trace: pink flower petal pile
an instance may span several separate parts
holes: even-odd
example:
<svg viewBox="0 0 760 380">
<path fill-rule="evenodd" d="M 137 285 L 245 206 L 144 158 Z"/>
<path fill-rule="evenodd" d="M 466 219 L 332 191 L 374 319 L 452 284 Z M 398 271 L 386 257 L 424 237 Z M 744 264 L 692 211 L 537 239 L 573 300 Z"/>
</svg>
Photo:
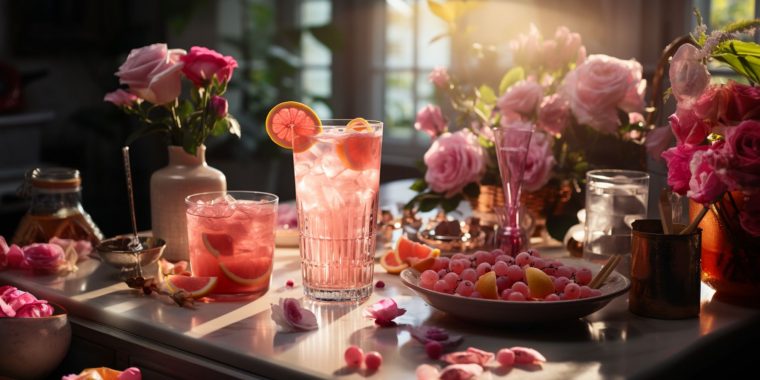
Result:
<svg viewBox="0 0 760 380">
<path fill-rule="evenodd" d="M 373 319 L 377 325 L 385 327 L 394 326 L 393 319 L 406 313 L 406 309 L 400 308 L 394 300 L 389 298 L 385 298 L 365 309 L 363 313 L 365 317 Z"/>
<path fill-rule="evenodd" d="M 34 318 L 47 317 L 53 315 L 53 307 L 45 300 L 40 300 L 30 293 L 22 291 L 12 286 L 2 286 L 0 289 L 0 318 L 6 317 L 9 318 Z"/>
<path fill-rule="evenodd" d="M 15 244 L 8 245 L 4 237 L 0 236 L 0 269 L 6 268 L 19 269 L 30 269 L 37 273 L 46 274 L 64 273 L 77 270 L 76 263 L 89 255 L 92 250 L 91 242 L 87 241 L 78 241 L 53 237 L 49 243 L 34 243 L 24 247 L 20 247 Z"/>
<path fill-rule="evenodd" d="M 101 367 L 99 368 L 89 368 L 84 370 L 80 373 L 67 375 L 62 377 L 61 380 L 78 380 L 101 379 L 124 380 L 142 380 L 141 371 L 136 367 L 132 367 L 128 368 L 123 371 L 119 371 L 105 367 Z"/>
<path fill-rule="evenodd" d="M 271 318 L 280 327 L 286 331 L 305 331 L 317 329 L 318 325 L 316 317 L 313 312 L 302 307 L 297 299 L 291 298 L 281 298 L 278 304 L 271 304 Z"/>
</svg>

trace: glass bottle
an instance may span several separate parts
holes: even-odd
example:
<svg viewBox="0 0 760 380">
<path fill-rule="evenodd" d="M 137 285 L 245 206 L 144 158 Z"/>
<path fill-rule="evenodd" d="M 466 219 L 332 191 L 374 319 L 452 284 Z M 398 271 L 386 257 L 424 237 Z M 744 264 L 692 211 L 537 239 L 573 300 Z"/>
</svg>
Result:
<svg viewBox="0 0 760 380">
<path fill-rule="evenodd" d="M 47 242 L 53 237 L 78 240 L 88 240 L 95 246 L 104 237 L 89 215 L 83 208 L 81 202 L 81 178 L 78 170 L 69 168 L 36 168 L 27 173 L 25 183 L 21 190 L 23 196 L 31 196 L 31 204 L 29 210 L 22 219 L 13 239 L 13 243 L 23 246 L 38 242 Z"/>
</svg>

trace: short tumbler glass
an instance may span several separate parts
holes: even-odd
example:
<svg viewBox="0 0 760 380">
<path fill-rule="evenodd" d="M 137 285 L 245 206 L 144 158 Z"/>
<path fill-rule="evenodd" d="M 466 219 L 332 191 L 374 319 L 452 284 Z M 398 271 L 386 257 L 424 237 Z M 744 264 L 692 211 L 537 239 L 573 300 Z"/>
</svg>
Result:
<svg viewBox="0 0 760 380">
<path fill-rule="evenodd" d="M 604 261 L 613 255 L 626 255 L 626 262 L 630 266 L 631 238 L 631 225 L 636 220 L 646 218 L 647 212 L 649 180 L 649 174 L 645 172 L 626 170 L 604 169 L 588 171 L 587 176 L 585 205 L 586 213 L 585 225 L 584 258 L 598 262 Z M 624 274 L 628 275 L 627 270 L 622 270 Z"/>
<path fill-rule="evenodd" d="M 249 300 L 257 298 L 264 294 L 269 288 L 273 264 L 274 243 L 278 201 L 278 196 L 269 193 L 250 191 L 224 191 L 194 194 L 186 197 L 189 254 L 192 274 L 196 276 L 216 277 L 217 281 L 207 299 L 215 301 Z"/>
</svg>

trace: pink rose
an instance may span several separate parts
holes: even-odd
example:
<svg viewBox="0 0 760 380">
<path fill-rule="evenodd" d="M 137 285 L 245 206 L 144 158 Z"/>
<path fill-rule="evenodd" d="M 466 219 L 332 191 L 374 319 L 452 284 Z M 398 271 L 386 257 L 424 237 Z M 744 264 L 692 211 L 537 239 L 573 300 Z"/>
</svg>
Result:
<svg viewBox="0 0 760 380">
<path fill-rule="evenodd" d="M 424 162 L 427 168 L 425 180 L 433 191 L 445 194 L 449 197 L 461 191 L 464 186 L 470 183 L 478 181 L 485 166 L 483 151 L 477 140 L 476 136 L 467 130 L 461 130 L 455 133 L 445 133 L 435 140 L 424 156 Z"/>
<path fill-rule="evenodd" d="M 451 364 L 476 364 L 484 366 L 489 362 L 494 359 L 495 354 L 472 347 L 468 347 L 466 351 L 453 352 L 442 356 L 441 360 Z"/>
<path fill-rule="evenodd" d="M 725 119 L 727 107 L 733 95 L 727 85 L 711 85 L 706 88 L 690 107 L 693 111 L 697 118 L 705 120 L 714 123 Z"/>
<path fill-rule="evenodd" d="M 649 131 L 646 135 L 645 144 L 646 150 L 650 157 L 657 160 L 661 159 L 661 156 L 666 149 L 670 146 L 673 136 L 671 128 L 667 127 L 659 127 Z"/>
<path fill-rule="evenodd" d="M 686 195 L 697 203 L 705 204 L 709 204 L 714 202 L 721 197 L 727 189 L 726 185 L 723 183 L 712 167 L 705 158 L 707 151 L 701 150 L 694 153 L 690 162 L 691 178 L 689 182 L 689 189 Z"/>
<path fill-rule="evenodd" d="M 667 182 L 674 192 L 682 195 L 686 195 L 689 188 L 689 182 L 692 176 L 690 167 L 689 165 L 695 152 L 707 150 L 707 146 L 678 145 L 663 152 L 661 158 L 665 159 L 668 169 L 668 173 Z"/>
<path fill-rule="evenodd" d="M 80 261 L 86 259 L 92 251 L 92 243 L 88 240 L 83 240 L 63 239 L 56 237 L 52 237 L 49 241 L 50 244 L 55 244 L 60 246 L 65 252 L 71 248 L 76 252 L 77 256 L 77 261 Z"/>
<path fill-rule="evenodd" d="M 275 321 L 277 325 L 286 330 L 307 331 L 317 329 L 318 327 L 316 316 L 309 310 L 302 307 L 297 299 L 291 298 L 281 298 L 278 304 L 271 304 L 271 318 Z"/>
<path fill-rule="evenodd" d="M 418 112 L 414 126 L 416 130 L 424 132 L 430 135 L 431 139 L 434 139 L 438 136 L 446 131 L 447 123 L 439 106 L 431 105 L 427 105 Z"/>
<path fill-rule="evenodd" d="M 728 128 L 725 134 L 725 143 L 711 153 L 710 160 L 711 165 L 716 168 L 716 172 L 727 185 L 730 190 L 755 190 L 760 189 L 760 122 L 755 120 L 747 120 L 735 127 Z"/>
<path fill-rule="evenodd" d="M 526 191 L 536 191 L 545 185 L 551 177 L 551 172 L 555 164 L 555 160 L 552 151 L 551 140 L 547 134 L 539 132 L 535 132 L 531 139 L 527 155 L 525 169 L 523 177 L 523 189 Z"/>
<path fill-rule="evenodd" d="M 5 265 L 10 268 L 21 268 L 23 269 L 28 268 L 29 265 L 27 260 L 21 247 L 15 244 L 13 244 L 3 253 L 4 259 L 0 259 L 0 263 L 5 261 Z"/>
<path fill-rule="evenodd" d="M 509 87 L 505 93 L 498 99 L 497 104 L 502 114 L 506 114 L 517 113 L 526 116 L 530 116 L 535 114 L 543 97 L 543 87 L 533 79 L 527 79 L 519 82 Z"/>
<path fill-rule="evenodd" d="M 698 117 L 693 110 L 688 109 L 678 108 L 676 112 L 669 117 L 669 120 L 672 131 L 676 138 L 678 144 L 684 144 L 697 145 L 702 143 L 711 131 L 710 125 Z"/>
<path fill-rule="evenodd" d="M 706 67 L 702 62 L 700 50 L 692 44 L 685 44 L 680 46 L 670 61 L 669 75 L 673 94 L 681 106 L 688 106 L 695 98 L 699 97 L 708 85 L 711 77 Z"/>
<path fill-rule="evenodd" d="M 601 132 L 615 134 L 619 126 L 618 109 L 627 112 L 639 112 L 643 110 L 646 81 L 642 79 L 642 67 L 636 60 L 622 60 L 604 55 L 591 55 L 585 62 L 567 74 L 559 90 L 562 95 L 569 101 L 570 107 L 578 122 L 589 126 Z"/>
<path fill-rule="evenodd" d="M 571 119 L 569 104 L 567 100 L 563 98 L 558 94 L 552 94 L 552 95 L 544 97 L 539 108 L 537 126 L 553 134 L 559 134 L 570 125 Z"/>
<path fill-rule="evenodd" d="M 44 300 L 38 300 L 35 296 L 30 293 L 22 291 L 12 286 L 4 286 L 0 288 L 0 317 L 19 317 L 23 318 L 38 317 L 46 317 L 53 314 L 53 308 Z"/>
<path fill-rule="evenodd" d="M 23 246 L 24 254 L 31 268 L 36 271 L 43 273 L 56 273 L 65 267 L 68 263 L 66 260 L 63 248 L 59 245 L 46 243 L 35 243 L 24 247 Z"/>
<path fill-rule="evenodd" d="M 433 83 L 437 88 L 442 89 L 447 89 L 449 86 L 450 77 L 445 67 L 438 66 L 434 68 L 431 72 L 428 77 L 429 81 Z"/>
<path fill-rule="evenodd" d="M 580 34 L 571 32 L 567 27 L 561 26 L 557 28 L 555 35 L 555 40 L 557 45 L 557 49 L 555 53 L 560 61 L 564 63 L 575 63 L 580 57 L 581 48 L 583 48 L 583 55 L 585 60 L 585 47 L 582 46 L 582 40 Z"/>
<path fill-rule="evenodd" d="M 528 34 L 520 34 L 517 39 L 510 42 L 510 46 L 512 53 L 513 59 L 517 65 L 527 67 L 540 66 L 543 56 L 542 52 L 541 35 L 537 28 L 534 24 L 530 24 L 530 29 Z"/>
<path fill-rule="evenodd" d="M 739 215 L 741 227 L 752 236 L 760 236 L 760 192 L 754 192 L 754 193 L 747 195 L 744 201 L 744 206 Z"/>
<path fill-rule="evenodd" d="M 49 316 L 53 314 L 53 310 L 52 306 L 45 301 L 36 300 L 30 303 L 25 304 L 16 311 L 16 318 L 36 318 L 45 317 Z"/>
<path fill-rule="evenodd" d="M 393 299 L 385 298 L 368 307 L 363 311 L 363 315 L 368 318 L 374 319 L 377 325 L 385 327 L 394 326 L 393 319 L 406 313 L 406 309 L 398 307 L 397 303 Z"/>
<path fill-rule="evenodd" d="M 216 117 L 222 119 L 226 117 L 228 113 L 228 103 L 226 99 L 220 96 L 211 96 L 210 103 L 210 107 Z"/>
<path fill-rule="evenodd" d="M 184 65 L 182 72 L 193 82 L 196 87 L 202 87 L 211 83 L 213 77 L 216 76 L 219 83 L 225 84 L 231 79 L 233 71 L 237 66 L 236 60 L 230 56 L 224 56 L 213 50 L 196 46 L 191 48 L 189 53 L 181 58 Z"/>
<path fill-rule="evenodd" d="M 121 89 L 119 89 L 112 92 L 108 93 L 104 96 L 104 101 L 110 102 L 117 106 L 124 107 L 129 107 L 136 103 L 139 103 L 143 100 L 133 94 L 128 92 Z"/>
<path fill-rule="evenodd" d="M 739 121 L 743 120 L 756 119 L 760 118 L 760 88 L 753 86 L 733 82 L 729 82 L 728 86 L 733 96 L 728 111 L 735 110 L 736 113 L 733 117 L 733 121 Z"/>
<path fill-rule="evenodd" d="M 179 58 L 184 55 L 186 51 L 179 49 L 168 50 L 166 44 L 154 44 L 141 48 L 132 50 L 125 61 L 116 73 L 121 83 L 129 86 L 129 91 L 141 98 L 153 104 L 160 105 L 174 101 L 179 95 L 181 91 L 181 74 L 182 64 Z"/>
</svg>

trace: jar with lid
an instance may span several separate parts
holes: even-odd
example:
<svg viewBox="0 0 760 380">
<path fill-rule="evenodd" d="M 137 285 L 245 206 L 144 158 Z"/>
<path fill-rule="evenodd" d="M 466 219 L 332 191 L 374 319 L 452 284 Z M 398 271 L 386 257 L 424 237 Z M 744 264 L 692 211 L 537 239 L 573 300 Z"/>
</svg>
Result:
<svg viewBox="0 0 760 380">
<path fill-rule="evenodd" d="M 31 203 L 28 211 L 21 220 L 13 239 L 13 243 L 23 246 L 29 244 L 39 242 L 47 242 L 53 237 L 78 240 L 88 240 L 95 246 L 103 237 L 101 232 L 81 204 L 81 178 L 78 170 L 69 168 L 36 168 L 27 173 L 25 182 L 21 190 L 22 195 L 31 197 Z"/>
</svg>

